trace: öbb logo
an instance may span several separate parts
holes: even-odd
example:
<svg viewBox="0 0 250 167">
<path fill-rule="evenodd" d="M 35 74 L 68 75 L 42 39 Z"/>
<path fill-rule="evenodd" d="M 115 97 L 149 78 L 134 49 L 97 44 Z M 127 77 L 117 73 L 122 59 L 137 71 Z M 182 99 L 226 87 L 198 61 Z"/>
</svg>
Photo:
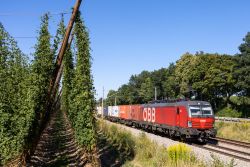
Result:
<svg viewBox="0 0 250 167">
<path fill-rule="evenodd" d="M 143 113 L 143 117 L 144 121 L 153 122 L 155 122 L 155 108 L 144 108 Z"/>
</svg>

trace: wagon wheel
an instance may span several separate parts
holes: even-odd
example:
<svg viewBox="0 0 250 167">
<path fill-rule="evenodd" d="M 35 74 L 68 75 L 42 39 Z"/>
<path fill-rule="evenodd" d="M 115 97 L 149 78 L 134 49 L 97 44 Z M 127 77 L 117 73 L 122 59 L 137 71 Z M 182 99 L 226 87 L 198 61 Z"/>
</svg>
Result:
<svg viewBox="0 0 250 167">
<path fill-rule="evenodd" d="M 169 130 L 165 129 L 167 130 L 164 130 L 164 134 L 168 136 L 169 136 Z"/>
<path fill-rule="evenodd" d="M 151 126 L 147 126 L 147 132 L 152 132 L 152 127 Z"/>
<path fill-rule="evenodd" d="M 186 140 L 186 136 L 187 135 L 184 134 L 180 135 L 180 140 L 183 142 L 187 141 Z"/>
<path fill-rule="evenodd" d="M 169 130 L 169 134 L 170 138 L 174 138 L 175 136 L 175 131 L 173 130 Z"/>
</svg>

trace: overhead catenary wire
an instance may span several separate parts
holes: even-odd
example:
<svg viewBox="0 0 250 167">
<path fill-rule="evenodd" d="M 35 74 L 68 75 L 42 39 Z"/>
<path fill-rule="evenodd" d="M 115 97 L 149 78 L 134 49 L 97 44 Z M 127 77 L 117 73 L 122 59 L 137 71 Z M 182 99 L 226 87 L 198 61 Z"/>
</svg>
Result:
<svg viewBox="0 0 250 167">
<path fill-rule="evenodd" d="M 26 12 L 7 12 L 5 13 L 0 13 L 0 16 L 33 16 L 37 15 L 38 16 L 42 15 L 42 13 Z M 49 13 L 49 15 L 59 15 L 70 14 L 73 12 L 69 11 L 64 11 L 62 12 L 46 12 L 44 13 Z"/>
<path fill-rule="evenodd" d="M 25 39 L 29 38 L 33 39 L 34 38 L 38 38 L 34 36 L 25 36 L 27 37 L 23 36 L 18 36 L 16 37 L 12 37 L 15 38 L 20 39 L 25 38 Z"/>
<path fill-rule="evenodd" d="M 18 39 L 30 39 L 39 38 L 36 36 L 13 36 L 13 38 Z M 54 38 L 56 36 L 51 36 L 49 37 Z"/>
</svg>

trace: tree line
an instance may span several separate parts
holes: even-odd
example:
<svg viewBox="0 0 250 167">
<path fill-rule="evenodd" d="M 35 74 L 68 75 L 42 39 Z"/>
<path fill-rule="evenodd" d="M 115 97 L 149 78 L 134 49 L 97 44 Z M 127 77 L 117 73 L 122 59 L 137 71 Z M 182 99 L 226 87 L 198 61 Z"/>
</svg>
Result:
<svg viewBox="0 0 250 167">
<path fill-rule="evenodd" d="M 55 64 L 56 58 L 66 30 L 63 16 L 59 24 L 57 32 L 53 42 L 49 29 L 49 24 L 50 14 L 45 14 L 41 19 L 41 24 L 39 30 L 34 53 L 32 54 L 33 58 L 30 62 L 27 55 L 22 52 L 14 38 L 13 39 L 0 22 L 0 148 L 0 166 L 6 163 L 12 159 L 26 153 L 32 146 L 34 139 L 38 138 L 42 127 L 43 120 L 48 109 L 46 108 L 48 101 L 48 92 Z M 73 46 L 67 48 L 63 62 L 63 77 L 61 87 L 62 91 L 61 104 L 61 109 L 67 113 L 73 129 L 78 144 L 90 151 L 95 147 L 95 138 L 93 110 L 94 108 L 94 94 L 93 81 L 91 73 L 91 61 L 89 39 L 88 31 L 79 12 L 76 18 L 73 32 L 75 41 Z M 59 92 L 57 89 L 57 94 L 59 97 Z M 75 52 L 72 51 L 74 48 Z"/>
<path fill-rule="evenodd" d="M 170 99 L 187 98 L 195 100 L 200 100 L 209 101 L 219 116 L 233 116 L 237 117 L 244 116 L 250 116 L 250 112 L 246 112 L 250 110 L 250 34 L 248 32 L 239 48 L 240 54 L 231 55 L 199 52 L 194 54 L 186 53 L 182 55 L 180 59 L 175 62 L 177 63 L 171 63 L 167 68 L 163 68 L 151 72 L 149 71 L 142 71 L 140 74 L 131 76 L 128 83 L 119 87 L 117 91 L 113 90 L 109 91 L 105 100 L 105 105 L 114 105 L 115 100 L 117 105 L 124 104 L 140 104 L 147 103 L 155 99 L 155 88 L 157 91 L 157 100 Z"/>
</svg>

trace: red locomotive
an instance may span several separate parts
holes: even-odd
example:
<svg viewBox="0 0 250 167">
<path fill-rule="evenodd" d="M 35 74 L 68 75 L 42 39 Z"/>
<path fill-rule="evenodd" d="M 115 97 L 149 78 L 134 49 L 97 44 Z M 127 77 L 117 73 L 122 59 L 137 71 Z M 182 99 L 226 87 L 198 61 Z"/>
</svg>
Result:
<svg viewBox="0 0 250 167">
<path fill-rule="evenodd" d="M 179 136 L 182 140 L 189 139 L 194 139 L 199 141 L 204 142 L 210 137 L 215 137 L 216 131 L 213 126 L 215 120 L 213 111 L 211 106 L 209 102 L 201 101 L 175 101 L 173 102 L 169 102 L 153 103 L 137 105 L 123 105 L 116 107 L 116 110 L 109 111 L 105 117 L 110 120 L 120 122 L 132 126 L 148 130 L 157 131 L 163 132 L 171 137 Z"/>
</svg>

